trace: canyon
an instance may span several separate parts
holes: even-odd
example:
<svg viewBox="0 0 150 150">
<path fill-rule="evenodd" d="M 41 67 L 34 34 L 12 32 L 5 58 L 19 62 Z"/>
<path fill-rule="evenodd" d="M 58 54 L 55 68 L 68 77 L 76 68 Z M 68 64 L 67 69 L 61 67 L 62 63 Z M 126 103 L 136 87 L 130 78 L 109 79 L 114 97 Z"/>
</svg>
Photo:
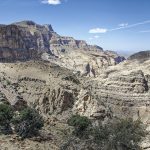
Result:
<svg viewBox="0 0 150 150">
<path fill-rule="evenodd" d="M 130 116 L 135 120 L 139 119 L 147 126 L 147 130 L 150 131 L 150 56 L 150 52 L 146 51 L 140 52 L 133 55 L 126 59 L 114 52 L 110 51 L 106 51 L 101 48 L 102 47 L 89 45 L 84 41 L 75 39 L 71 37 L 64 37 L 57 34 L 53 29 L 51 25 L 39 25 L 31 21 L 24 21 L 7 25 L 0 25 L 0 103 L 6 102 L 13 106 L 16 109 L 20 109 L 25 105 L 35 108 L 43 117 L 47 125 L 45 131 L 53 134 L 51 142 L 39 143 L 27 140 L 21 144 L 15 140 L 15 137 L 7 137 L 8 141 L 0 137 L 0 142 L 2 146 L 2 150 L 11 146 L 11 150 L 30 149 L 44 149 L 44 144 L 47 149 L 59 149 L 59 145 L 66 138 L 62 130 L 68 129 L 65 121 L 73 114 L 78 114 L 86 116 L 92 120 L 97 120 L 106 121 L 113 118 L 125 118 Z M 149 134 L 141 145 L 144 149 L 149 150 L 150 148 L 150 137 Z M 13 140 L 14 144 L 10 144 Z"/>
</svg>

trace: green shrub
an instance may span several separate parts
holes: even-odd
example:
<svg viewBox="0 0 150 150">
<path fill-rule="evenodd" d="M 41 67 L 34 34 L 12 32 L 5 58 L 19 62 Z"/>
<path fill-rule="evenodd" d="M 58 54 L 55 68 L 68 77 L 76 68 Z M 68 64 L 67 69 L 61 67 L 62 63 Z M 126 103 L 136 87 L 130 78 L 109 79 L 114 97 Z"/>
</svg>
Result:
<svg viewBox="0 0 150 150">
<path fill-rule="evenodd" d="M 94 127 L 92 131 L 92 133 L 94 137 L 94 143 L 97 143 L 95 144 L 102 146 L 100 147 L 104 147 L 108 141 L 109 136 L 110 132 L 109 134 L 109 128 L 108 130 L 107 126 L 105 126 L 99 125 L 98 127 Z"/>
<path fill-rule="evenodd" d="M 138 144 L 142 139 L 142 138 L 146 136 L 146 133 L 144 128 L 142 124 L 139 120 L 137 121 L 133 121 L 133 119 L 123 119 L 113 122 L 112 122 L 103 126 L 101 125 L 98 127 L 94 128 L 93 132 L 94 138 L 94 142 L 95 142 L 101 147 L 102 147 L 107 150 L 121 150 L 119 149 L 128 150 L 134 150 L 134 149 L 138 150 L 139 148 Z"/>
<path fill-rule="evenodd" d="M 15 117 L 13 121 L 13 122 L 15 126 L 15 130 L 18 135 L 23 139 L 29 137 L 30 137 L 37 134 L 39 130 L 43 127 L 44 123 L 43 119 L 42 118 L 36 110 L 30 108 L 26 108 L 20 112 L 19 116 Z"/>
<path fill-rule="evenodd" d="M 75 129 L 73 133 L 77 136 L 82 137 L 86 135 L 87 135 L 88 130 L 87 130 L 91 123 L 91 122 L 87 117 L 78 115 L 73 115 L 68 121 L 68 125 L 73 126 L 74 126 Z"/>
<path fill-rule="evenodd" d="M 7 104 L 0 104 L 0 132 L 4 134 L 9 134 L 11 132 L 10 123 L 13 116 L 13 112 L 11 107 Z"/>
<path fill-rule="evenodd" d="M 11 81 L 7 80 L 6 79 L 6 84 L 9 85 L 11 85 Z"/>
</svg>

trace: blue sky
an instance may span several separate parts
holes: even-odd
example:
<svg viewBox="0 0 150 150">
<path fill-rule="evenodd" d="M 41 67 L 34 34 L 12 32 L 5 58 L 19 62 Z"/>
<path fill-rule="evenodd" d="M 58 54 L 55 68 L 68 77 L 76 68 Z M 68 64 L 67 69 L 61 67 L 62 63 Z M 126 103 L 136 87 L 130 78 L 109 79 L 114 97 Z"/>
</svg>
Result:
<svg viewBox="0 0 150 150">
<path fill-rule="evenodd" d="M 0 24 L 7 24 L 18 21 L 25 20 L 32 20 L 40 24 L 52 24 L 55 31 L 61 35 L 72 36 L 77 39 L 82 39 L 86 41 L 91 44 L 97 44 L 105 49 L 119 51 L 134 51 L 145 50 L 150 49 L 150 0 L 0 0 Z"/>
</svg>

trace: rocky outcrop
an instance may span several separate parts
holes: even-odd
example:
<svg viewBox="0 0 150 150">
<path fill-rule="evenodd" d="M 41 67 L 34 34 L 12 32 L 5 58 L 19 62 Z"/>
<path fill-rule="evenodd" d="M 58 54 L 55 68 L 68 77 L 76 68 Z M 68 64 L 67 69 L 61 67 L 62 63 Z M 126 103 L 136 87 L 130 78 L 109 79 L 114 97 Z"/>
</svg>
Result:
<svg viewBox="0 0 150 150">
<path fill-rule="evenodd" d="M 26 60 L 41 58 L 37 55 L 39 54 L 34 50 L 24 50 L 16 49 L 12 51 L 11 49 L 7 48 L 0 48 L 0 61 L 3 62 L 8 62 L 23 61 L 28 61 Z"/>
<path fill-rule="evenodd" d="M 45 60 L 47 60 L 53 63 L 55 63 L 62 67 L 69 68 L 67 69 L 72 70 L 76 73 L 78 73 L 84 76 L 84 75 L 89 76 L 94 76 L 94 77 L 101 72 L 101 70 L 106 68 L 109 66 L 115 65 L 123 61 L 123 59 L 118 61 L 118 59 L 117 61 L 118 55 L 112 52 L 104 51 L 103 50 L 101 47 L 88 45 L 85 41 L 74 40 L 73 38 L 67 37 L 53 36 L 51 42 L 51 50 L 53 55 L 54 53 L 55 58 L 50 56 L 51 55 L 44 54 L 42 58 Z"/>
<path fill-rule="evenodd" d="M 93 98 L 100 102 L 105 104 L 105 106 L 111 108 L 111 110 L 112 114 L 120 118 L 121 117 L 133 116 L 136 120 L 139 116 L 140 117 L 144 119 L 146 117 L 142 114 L 145 108 L 145 114 L 147 109 L 148 110 L 150 106 L 149 107 L 150 100 L 149 102 L 150 97 L 149 92 L 148 81 L 146 80 L 144 75 L 142 71 L 135 71 L 137 72 L 132 72 L 126 75 L 120 75 L 114 74 L 116 75 L 105 79 L 104 78 L 100 78 L 96 80 L 89 83 L 87 84 L 90 85 L 93 92 Z"/>
<path fill-rule="evenodd" d="M 79 91 L 80 91 L 80 82 L 78 78 L 72 73 L 70 71 L 55 65 L 49 63 L 41 62 L 37 61 L 35 62 L 31 61 L 33 62 L 15 63 L 10 64 L 8 63 L 1 63 L 0 66 L 0 70 L 4 70 L 0 74 L 0 80 L 1 78 L 0 86 L 0 90 L 2 94 L 2 99 L 0 96 L 0 102 L 5 100 L 7 102 L 13 106 L 16 110 L 22 109 L 22 107 L 26 107 L 27 105 L 36 108 L 46 119 L 46 120 L 52 115 L 60 116 L 62 120 L 63 119 L 66 119 L 64 118 L 68 117 L 68 113 L 72 114 L 71 113 Z M 63 116 L 62 118 L 62 114 L 64 114 Z"/>
<path fill-rule="evenodd" d="M 74 105 L 73 111 L 75 112 L 73 113 L 80 114 L 82 116 L 86 116 L 96 120 L 102 120 L 102 121 L 106 119 L 107 118 L 111 118 L 111 114 L 112 116 L 110 109 L 102 102 L 95 99 L 90 91 L 81 89 L 80 93 L 79 94 L 78 98 Z"/>
</svg>

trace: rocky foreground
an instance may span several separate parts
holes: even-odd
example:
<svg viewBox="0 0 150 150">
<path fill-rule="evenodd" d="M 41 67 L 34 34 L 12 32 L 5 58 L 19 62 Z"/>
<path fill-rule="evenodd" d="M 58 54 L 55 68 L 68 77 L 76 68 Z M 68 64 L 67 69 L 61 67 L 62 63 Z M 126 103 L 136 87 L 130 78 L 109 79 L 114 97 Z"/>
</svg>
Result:
<svg viewBox="0 0 150 150">
<path fill-rule="evenodd" d="M 60 145 L 64 142 L 71 131 L 71 128 L 66 124 L 66 120 L 73 114 L 78 114 L 86 116 L 93 120 L 97 120 L 106 121 L 113 118 L 125 118 L 130 116 L 135 119 L 141 119 L 142 122 L 147 125 L 147 130 L 150 131 L 150 65 L 149 52 L 143 52 L 133 55 L 123 62 L 124 58 L 119 56 L 115 53 L 108 51 L 103 51 L 102 48 L 95 46 L 91 46 L 82 41 L 75 40 L 72 38 L 66 37 L 62 37 L 55 33 L 50 25 L 41 26 L 29 21 L 17 23 L 9 25 L 1 25 L 0 28 L 0 83 L 0 103 L 7 102 L 13 106 L 16 110 L 23 106 L 27 105 L 38 110 L 45 120 L 45 125 L 42 131 L 43 138 L 30 139 L 20 142 L 16 136 L 0 136 L 0 141 L 1 149 L 16 150 L 31 149 L 38 150 L 60 149 Z M 142 144 L 142 147 L 147 150 L 150 150 L 150 137 L 148 136 Z"/>
<path fill-rule="evenodd" d="M 60 140 L 62 143 L 62 139 L 57 137 L 63 134 L 65 135 L 62 130 L 68 128 L 66 124 L 66 120 L 73 114 L 77 113 L 81 115 L 87 116 L 93 120 L 99 119 L 104 121 L 111 118 L 116 117 L 122 118 L 130 116 L 136 119 L 140 118 L 144 123 L 148 125 L 148 131 L 150 126 L 150 104 L 149 81 L 149 77 L 148 75 L 150 71 L 149 59 L 142 64 L 137 61 L 127 61 L 116 66 L 109 67 L 106 71 L 102 72 L 97 78 L 75 76 L 71 71 L 66 69 L 47 62 L 39 61 L 35 61 L 12 63 L 0 63 L 0 70 L 2 70 L 0 75 L 1 81 L 0 85 L 1 91 L 1 101 L 7 101 L 17 109 L 23 105 L 28 105 L 37 109 L 40 113 L 45 119 L 46 125 L 46 133 L 48 127 L 53 129 L 48 129 L 48 131 L 51 135 L 53 140 L 43 143 L 55 143 L 54 145 L 59 148 Z M 36 143 L 40 148 L 41 143 L 39 144 L 31 140 L 31 145 Z M 143 145 L 149 149 L 149 142 Z M 3 138 L 2 143 L 7 139 Z M 6 146 L 4 143 L 3 145 L 5 148 Z M 10 137 L 7 138 L 11 141 Z M 20 145 L 20 142 L 17 143 Z"/>
</svg>

